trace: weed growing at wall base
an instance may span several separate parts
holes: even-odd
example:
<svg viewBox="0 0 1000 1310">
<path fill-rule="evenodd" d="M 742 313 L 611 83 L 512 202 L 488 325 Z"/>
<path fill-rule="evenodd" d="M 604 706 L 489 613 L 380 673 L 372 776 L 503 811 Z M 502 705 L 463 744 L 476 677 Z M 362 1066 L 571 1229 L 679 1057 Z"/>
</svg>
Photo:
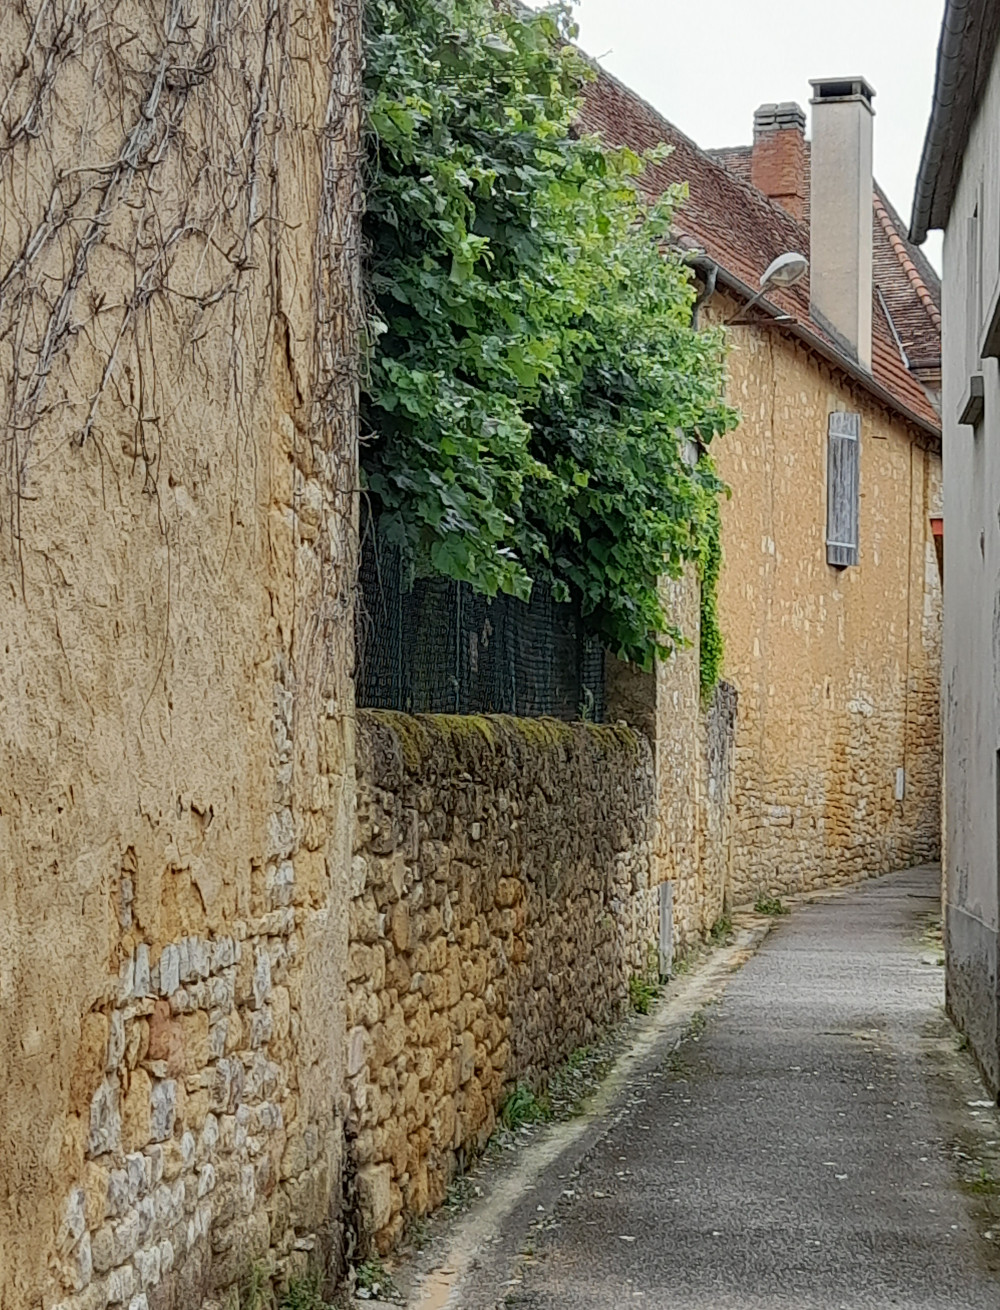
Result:
<svg viewBox="0 0 1000 1310">
<path fill-rule="evenodd" d="M 767 896 L 762 894 L 757 897 L 753 906 L 756 913 L 773 917 L 780 917 L 790 913 L 789 908 L 784 905 L 780 897 Z"/>
<path fill-rule="evenodd" d="M 658 999 L 661 989 L 659 983 L 641 975 L 631 975 L 629 982 L 629 997 L 631 1008 L 638 1014 L 646 1015 L 650 1013 L 654 1002 Z"/>
<path fill-rule="evenodd" d="M 524 1084 L 518 1084 L 508 1095 L 501 1106 L 499 1114 L 501 1123 L 510 1132 L 525 1126 L 549 1121 L 552 1116 L 551 1108 L 547 1097 L 538 1095 Z"/>
<path fill-rule="evenodd" d="M 290 1279 L 284 1286 L 276 1285 L 274 1271 L 262 1265 L 255 1265 L 241 1285 L 232 1292 L 225 1303 L 229 1310 L 336 1310 L 339 1303 L 332 1303 L 323 1295 L 321 1279 L 316 1275 Z"/>
<path fill-rule="evenodd" d="M 373 1256 L 364 1261 L 356 1267 L 356 1293 L 361 1300 L 376 1298 L 383 1299 L 395 1298 L 398 1294 L 391 1277 L 379 1257 Z"/>
<path fill-rule="evenodd" d="M 724 913 L 715 922 L 710 929 L 709 934 L 713 944 L 718 945 L 728 944 L 732 937 L 733 931 L 733 923 L 730 915 Z"/>
</svg>

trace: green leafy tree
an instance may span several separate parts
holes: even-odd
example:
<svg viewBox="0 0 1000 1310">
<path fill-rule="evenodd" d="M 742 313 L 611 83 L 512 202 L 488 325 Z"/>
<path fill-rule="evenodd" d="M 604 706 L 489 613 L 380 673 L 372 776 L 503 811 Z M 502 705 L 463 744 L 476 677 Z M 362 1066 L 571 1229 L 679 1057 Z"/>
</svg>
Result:
<svg viewBox="0 0 1000 1310">
<path fill-rule="evenodd" d="M 535 580 L 550 583 L 557 598 L 576 600 L 591 631 L 617 654 L 646 666 L 681 639 L 662 608 L 658 579 L 709 559 L 718 530 L 719 481 L 706 451 L 710 440 L 735 422 L 723 399 L 722 335 L 691 329 L 694 287 L 682 253 L 668 243 L 674 209 L 685 197 L 679 186 L 649 206 L 636 188 L 644 160 L 571 131 L 590 67 L 565 38 L 572 34 L 565 9 L 512 13 L 485 0 L 368 0 L 366 78 L 370 177 L 366 220 L 373 351 L 363 401 L 363 468 L 373 509 L 413 570 L 463 580 L 490 596 L 501 590 L 526 599 Z"/>
</svg>

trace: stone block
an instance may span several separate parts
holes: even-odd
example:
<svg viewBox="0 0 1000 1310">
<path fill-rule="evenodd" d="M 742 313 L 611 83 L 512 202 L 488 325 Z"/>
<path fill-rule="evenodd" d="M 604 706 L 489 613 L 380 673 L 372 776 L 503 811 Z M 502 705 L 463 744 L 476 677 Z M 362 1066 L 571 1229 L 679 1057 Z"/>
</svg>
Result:
<svg viewBox="0 0 1000 1310">
<path fill-rule="evenodd" d="M 107 1297 L 109 1305 L 128 1305 L 134 1293 L 136 1281 L 135 1272 L 131 1264 L 125 1264 L 120 1267 L 112 1270 L 107 1279 Z"/>
<path fill-rule="evenodd" d="M 115 1261 L 115 1240 L 113 1228 L 108 1224 L 104 1224 L 93 1233 L 91 1240 L 92 1259 L 95 1272 L 99 1275 L 106 1273 L 111 1269 Z"/>
<path fill-rule="evenodd" d="M 150 1142 L 152 1113 L 151 1100 L 152 1083 L 148 1073 L 143 1068 L 132 1070 L 127 1091 L 122 1104 L 122 1142 L 125 1149 L 130 1152 L 139 1151 Z"/>
<path fill-rule="evenodd" d="M 263 1005 L 270 995 L 272 983 L 271 974 L 271 958 L 266 948 L 258 946 L 255 950 L 252 986 L 254 1006 L 258 1008 Z"/>
<path fill-rule="evenodd" d="M 117 1223 L 114 1230 L 115 1252 L 115 1264 L 122 1264 L 131 1258 L 138 1246 L 140 1235 L 140 1223 L 138 1214 L 135 1210 L 131 1210 Z"/>
<path fill-rule="evenodd" d="M 161 954 L 158 969 L 159 992 L 164 997 L 169 998 L 178 988 L 180 984 L 180 950 L 175 944 L 165 946 Z"/>
<path fill-rule="evenodd" d="M 357 1176 L 358 1198 L 365 1230 L 373 1234 L 384 1228 L 390 1221 L 392 1214 L 392 1169 L 389 1164 L 367 1165 L 359 1171 Z"/>
<path fill-rule="evenodd" d="M 86 1229 L 86 1192 L 82 1186 L 72 1189 L 64 1206 L 63 1217 L 57 1237 L 57 1249 L 62 1255 L 72 1250 L 82 1237 Z"/>
<path fill-rule="evenodd" d="M 357 1026 L 350 1031 L 347 1040 L 347 1077 L 352 1078 L 359 1074 L 364 1067 L 366 1058 L 367 1032 L 363 1026 Z"/>
<path fill-rule="evenodd" d="M 164 1079 L 153 1086 L 151 1096 L 151 1136 L 154 1141 L 163 1141 L 170 1137 L 173 1133 L 177 1102 L 177 1083 L 170 1079 Z"/>
<path fill-rule="evenodd" d="M 461 1035 L 459 1046 L 458 1080 L 460 1084 L 465 1084 L 471 1079 L 475 1071 L 476 1061 L 476 1047 L 472 1032 L 466 1032 Z"/>
<path fill-rule="evenodd" d="M 390 935 L 395 949 L 400 952 L 404 952 L 409 949 L 410 939 L 410 914 L 405 902 L 400 901 L 391 908 L 388 921 Z"/>
<path fill-rule="evenodd" d="M 160 1252 L 159 1245 L 137 1249 L 134 1255 L 133 1262 L 139 1284 L 143 1290 L 147 1291 L 159 1282 L 161 1274 Z"/>
<path fill-rule="evenodd" d="M 97 1156 L 119 1150 L 121 1143 L 121 1117 L 119 1109 L 119 1089 L 116 1081 L 105 1079 L 98 1088 L 91 1101 L 88 1141 L 88 1151 L 91 1156 Z"/>
</svg>

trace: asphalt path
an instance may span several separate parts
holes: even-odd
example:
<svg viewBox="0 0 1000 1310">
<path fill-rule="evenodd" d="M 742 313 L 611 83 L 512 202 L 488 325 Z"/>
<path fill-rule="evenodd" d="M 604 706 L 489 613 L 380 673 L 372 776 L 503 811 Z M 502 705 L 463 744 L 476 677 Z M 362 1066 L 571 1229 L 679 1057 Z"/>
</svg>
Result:
<svg viewBox="0 0 1000 1310">
<path fill-rule="evenodd" d="M 943 973 L 932 929 L 939 910 L 936 869 L 900 873 L 795 911 L 730 981 L 721 999 L 698 1016 L 684 1042 L 623 1091 L 618 1115 L 568 1173 L 554 1165 L 538 1190 L 537 1217 L 517 1234 L 497 1234 L 496 1250 L 519 1250 L 502 1268 L 485 1253 L 461 1304 L 527 1310 L 601 1310 L 629 1306 L 671 1310 L 858 1310 L 869 1307 L 915 1310 L 1000 1310 L 1000 1224 L 991 1217 L 1000 1213 L 1000 1124 L 975 1071 L 943 1012 Z"/>
</svg>

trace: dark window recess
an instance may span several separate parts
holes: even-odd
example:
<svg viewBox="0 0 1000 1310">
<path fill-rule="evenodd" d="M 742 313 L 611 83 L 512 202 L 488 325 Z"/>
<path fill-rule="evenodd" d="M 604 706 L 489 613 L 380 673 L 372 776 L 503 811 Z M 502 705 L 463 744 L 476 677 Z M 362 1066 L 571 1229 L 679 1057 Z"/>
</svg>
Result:
<svg viewBox="0 0 1000 1310">
<path fill-rule="evenodd" d="M 855 565 L 859 563 L 859 486 L 860 464 L 860 414 L 836 412 L 829 415 L 827 498 L 827 559 L 829 564 L 839 568 Z"/>
<path fill-rule="evenodd" d="M 368 527 L 362 541 L 356 629 L 356 693 L 358 706 L 416 713 L 497 713 L 531 717 L 550 716 L 569 721 L 583 718 L 602 723 L 605 709 L 604 653 L 599 642 L 586 634 L 575 607 L 554 602 L 548 589 L 536 584 L 528 604 L 503 595 L 491 601 L 465 585 L 440 578 L 407 579 L 399 549 Z"/>
</svg>

